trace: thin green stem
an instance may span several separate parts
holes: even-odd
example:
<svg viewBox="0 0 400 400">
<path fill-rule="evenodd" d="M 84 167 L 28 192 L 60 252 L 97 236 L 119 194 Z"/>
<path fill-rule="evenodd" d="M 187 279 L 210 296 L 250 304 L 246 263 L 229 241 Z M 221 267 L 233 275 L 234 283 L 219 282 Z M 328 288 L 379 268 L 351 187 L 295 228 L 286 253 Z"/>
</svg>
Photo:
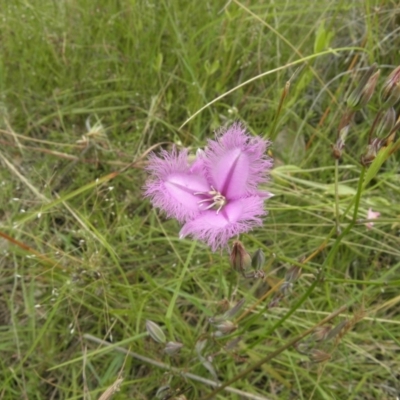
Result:
<svg viewBox="0 0 400 400">
<path fill-rule="evenodd" d="M 357 192 L 355 198 L 354 210 L 353 215 L 352 223 L 348 226 L 352 225 L 351 226 L 350 230 L 354 225 L 356 223 L 358 212 L 361 196 L 363 190 L 363 186 L 364 178 L 366 170 L 365 166 L 362 166 L 362 168 L 358 184 Z"/>
<path fill-rule="evenodd" d="M 170 334 L 173 338 L 173 331 L 171 323 L 174 309 L 177 299 L 180 293 L 181 287 L 188 270 L 196 245 L 196 241 L 193 241 L 186 259 L 180 275 L 178 280 L 171 300 L 168 307 L 165 319 L 167 328 Z"/>
<path fill-rule="evenodd" d="M 252 343 L 250 347 L 253 348 L 267 337 L 269 336 L 277 329 L 296 311 L 309 297 L 320 280 L 320 276 L 318 276 L 310 286 L 308 289 L 295 305 L 281 318 L 260 338 L 256 341 Z M 256 320 L 259 315 L 255 315 L 251 320 Z M 261 311 L 264 312 L 266 311 Z"/>
<path fill-rule="evenodd" d="M 328 267 L 330 268 L 333 260 L 339 248 L 340 244 L 342 240 L 352 229 L 356 223 L 362 191 L 363 191 L 363 184 L 365 173 L 365 168 L 363 165 L 360 176 L 356 195 L 351 203 L 352 204 L 354 203 L 353 217 L 351 221 L 343 231 L 336 239 L 325 260 L 322 266 L 322 270 L 324 270 Z M 349 209 L 349 206 L 346 211 L 346 213 Z"/>
<path fill-rule="evenodd" d="M 349 306 L 345 305 L 347 306 L 343 306 L 315 325 L 293 339 L 288 342 L 284 345 L 275 351 L 262 358 L 258 361 L 244 370 L 240 373 L 230 380 L 224 383 L 220 386 L 204 397 L 200 400 L 207 400 L 212 399 L 215 395 L 221 391 L 226 387 L 239 380 L 243 378 L 251 372 L 256 369 L 260 367 L 265 363 L 267 363 L 287 349 L 291 347 L 314 331 L 314 329 L 325 324 L 334 318 L 345 310 Z"/>
<path fill-rule="evenodd" d="M 341 232 L 340 224 L 339 205 L 339 161 L 337 158 L 335 161 L 335 209 L 336 229 L 337 234 L 338 236 Z"/>
<path fill-rule="evenodd" d="M 276 129 L 283 106 L 285 100 L 288 94 L 290 86 L 290 81 L 286 82 L 286 83 L 281 95 L 276 114 L 273 124 L 272 128 L 269 136 L 273 142 L 276 138 Z"/>
<path fill-rule="evenodd" d="M 338 250 L 340 244 L 343 238 L 349 233 L 356 223 L 361 196 L 363 189 L 363 185 L 365 173 L 365 168 L 363 165 L 361 172 L 358 183 L 357 193 L 354 199 L 354 208 L 353 217 L 350 223 L 346 227 L 339 235 L 336 239 L 326 258 L 324 263 L 323 263 L 321 272 L 325 271 L 327 266 L 331 267 L 331 263 Z M 268 331 L 267 335 L 271 333 L 277 329 L 286 319 L 290 317 L 311 294 L 315 287 L 318 280 L 316 280 L 310 287 L 304 295 L 296 305 L 281 319 Z M 327 238 L 332 237 L 334 230 L 331 230 Z M 336 183 L 337 181 L 336 177 L 335 179 Z M 336 193 L 338 192 L 336 187 Z M 336 162 L 336 167 L 338 166 Z M 334 169 L 337 171 L 337 168 Z M 339 222 L 339 219 L 336 220 Z M 336 230 L 338 226 L 337 224 Z M 257 343 L 253 344 L 256 345 Z"/>
</svg>

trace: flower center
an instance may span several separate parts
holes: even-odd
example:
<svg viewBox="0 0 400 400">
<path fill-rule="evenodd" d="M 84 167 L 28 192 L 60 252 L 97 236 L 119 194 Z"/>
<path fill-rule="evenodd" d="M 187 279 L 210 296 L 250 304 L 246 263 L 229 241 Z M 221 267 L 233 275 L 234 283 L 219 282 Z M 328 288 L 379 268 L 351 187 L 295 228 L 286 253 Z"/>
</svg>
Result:
<svg viewBox="0 0 400 400">
<path fill-rule="evenodd" d="M 227 204 L 227 201 L 225 197 L 212 186 L 211 185 L 211 190 L 207 192 L 197 192 L 193 194 L 196 195 L 203 195 L 208 197 L 198 202 L 199 206 L 209 203 L 205 209 L 204 210 L 214 209 L 216 210 L 216 214 L 218 214 L 221 209 Z"/>
</svg>

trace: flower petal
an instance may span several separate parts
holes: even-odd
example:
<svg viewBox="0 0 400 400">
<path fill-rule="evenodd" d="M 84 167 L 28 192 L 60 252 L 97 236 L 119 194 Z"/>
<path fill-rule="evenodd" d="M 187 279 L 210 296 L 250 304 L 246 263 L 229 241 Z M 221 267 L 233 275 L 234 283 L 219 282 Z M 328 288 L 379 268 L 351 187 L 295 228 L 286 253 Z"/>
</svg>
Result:
<svg viewBox="0 0 400 400">
<path fill-rule="evenodd" d="M 176 202 L 180 203 L 189 209 L 195 211 L 199 211 L 199 205 L 200 197 L 195 195 L 195 193 L 208 191 L 209 187 L 206 179 L 202 176 L 189 173 L 174 173 L 167 176 L 164 183 L 165 188 L 174 199 Z"/>
<path fill-rule="evenodd" d="M 368 220 L 375 219 L 379 218 L 381 214 L 379 213 L 381 212 L 376 212 L 371 209 L 373 208 L 369 208 L 367 214 L 367 218 Z M 371 230 L 374 224 L 372 221 L 365 223 L 367 229 Z"/>
<path fill-rule="evenodd" d="M 171 154 L 163 150 L 161 153 L 162 158 L 152 154 L 150 157 L 147 169 L 151 174 L 151 179 L 145 184 L 145 196 L 150 198 L 153 205 L 164 210 L 169 217 L 173 217 L 181 221 L 192 218 L 200 212 L 198 203 L 202 198 L 193 193 L 209 191 L 209 186 L 207 181 L 201 173 L 201 165 L 199 164 L 192 170 L 188 163 L 188 152 L 185 150 L 179 153 L 174 148 Z"/>
<path fill-rule="evenodd" d="M 268 181 L 267 172 L 272 166 L 272 160 L 264 154 L 270 142 L 258 137 L 252 137 L 246 133 L 245 128 L 239 124 L 235 124 L 223 132 L 216 141 L 210 140 L 207 147 L 205 165 L 209 179 L 214 187 L 228 199 L 237 199 L 244 196 L 256 194 L 257 186 L 261 183 Z"/>
<path fill-rule="evenodd" d="M 263 208 L 264 199 L 258 196 L 251 196 L 251 197 L 235 200 L 230 202 L 217 214 L 215 210 L 208 210 L 201 213 L 192 220 L 185 223 L 181 230 L 180 235 L 181 238 L 190 235 L 199 240 L 206 242 L 214 251 L 218 248 L 225 246 L 230 238 L 250 230 L 256 226 L 260 226 L 262 223 L 261 217 L 267 213 Z"/>
</svg>

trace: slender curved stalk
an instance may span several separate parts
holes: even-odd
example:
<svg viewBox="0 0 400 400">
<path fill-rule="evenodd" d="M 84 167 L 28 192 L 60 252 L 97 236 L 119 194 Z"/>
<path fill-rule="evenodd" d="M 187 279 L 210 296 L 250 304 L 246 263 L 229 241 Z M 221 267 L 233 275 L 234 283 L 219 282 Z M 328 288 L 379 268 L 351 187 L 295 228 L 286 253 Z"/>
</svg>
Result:
<svg viewBox="0 0 400 400">
<path fill-rule="evenodd" d="M 212 399 L 215 395 L 233 383 L 241 379 L 254 370 L 260 367 L 265 363 L 270 361 L 274 358 L 280 354 L 285 350 L 291 347 L 305 337 L 312 333 L 314 329 L 328 322 L 344 311 L 348 307 L 346 305 L 337 310 L 315 325 L 293 339 L 280 348 L 264 357 L 252 365 L 251 365 L 233 378 L 223 384 L 201 399 L 202 400 L 208 400 Z"/>
<path fill-rule="evenodd" d="M 335 161 L 335 211 L 336 229 L 337 235 L 340 235 L 341 231 L 340 225 L 339 204 L 339 173 L 338 169 L 339 165 L 339 161 L 337 158 Z"/>
<path fill-rule="evenodd" d="M 90 334 L 84 334 L 83 336 L 86 340 L 100 344 L 104 346 L 111 347 L 112 345 L 112 349 L 125 354 L 138 360 L 149 364 L 162 369 L 170 371 L 174 373 L 182 376 L 186 378 L 194 380 L 213 387 L 219 387 L 219 383 L 202 377 L 188 372 L 186 372 L 161 362 L 142 355 L 128 350 L 120 346 L 116 346 L 108 342 L 94 336 Z M 230 393 L 236 394 L 242 397 L 252 400 L 268 400 L 268 398 L 254 394 L 249 393 L 241 390 L 226 386 L 224 386 L 223 389 Z"/>
<path fill-rule="evenodd" d="M 323 271 L 327 266 L 330 266 L 332 261 L 338 250 L 340 244 L 342 240 L 351 230 L 356 224 L 359 207 L 361 196 L 363 189 L 363 183 L 366 169 L 363 165 L 359 179 L 357 191 L 354 201 L 351 202 L 351 204 L 354 204 L 353 216 L 351 221 L 343 231 L 336 239 L 325 260 L 322 266 Z M 346 213 L 349 209 L 349 206 L 346 211 Z"/>
</svg>

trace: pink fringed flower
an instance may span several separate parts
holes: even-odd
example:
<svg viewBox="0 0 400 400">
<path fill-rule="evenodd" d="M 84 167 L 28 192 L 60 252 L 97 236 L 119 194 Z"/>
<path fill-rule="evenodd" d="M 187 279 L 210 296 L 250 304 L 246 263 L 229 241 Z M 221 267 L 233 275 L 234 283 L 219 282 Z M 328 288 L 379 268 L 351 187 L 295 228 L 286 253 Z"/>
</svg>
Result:
<svg viewBox="0 0 400 400">
<path fill-rule="evenodd" d="M 376 219 L 380 217 L 380 212 L 376 212 L 371 209 L 373 208 L 369 208 L 367 214 L 367 219 L 370 220 Z M 373 221 L 370 221 L 365 224 L 368 230 L 371 230 L 374 224 Z"/>
<path fill-rule="evenodd" d="M 239 123 L 219 133 L 217 140 L 209 140 L 205 151 L 198 151 L 195 161 L 189 165 L 187 149 L 179 152 L 175 149 L 170 153 L 162 150 L 161 158 L 152 154 L 147 168 L 151 176 L 145 187 L 145 196 L 150 198 L 154 206 L 163 209 L 169 217 L 173 217 L 184 223 L 180 233 L 180 238 L 189 235 L 208 244 L 213 250 L 225 246 L 230 238 L 262 224 L 261 217 L 266 214 L 263 206 L 264 200 L 272 196 L 271 193 L 259 190 L 259 185 L 268 181 L 268 172 L 272 165 L 272 161 L 265 154 L 269 142 L 259 137 L 250 137 Z"/>
</svg>

